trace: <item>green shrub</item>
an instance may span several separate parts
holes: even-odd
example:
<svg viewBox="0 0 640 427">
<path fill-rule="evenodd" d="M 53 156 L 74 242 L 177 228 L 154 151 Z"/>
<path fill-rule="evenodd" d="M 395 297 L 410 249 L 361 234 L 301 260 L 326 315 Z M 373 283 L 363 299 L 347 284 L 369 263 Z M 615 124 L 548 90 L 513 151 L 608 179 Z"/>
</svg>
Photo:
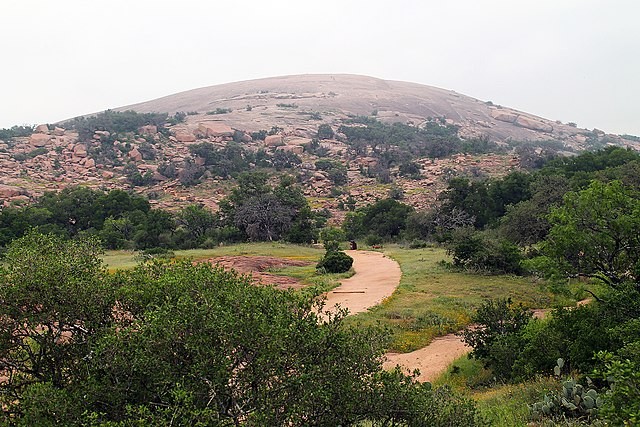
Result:
<svg viewBox="0 0 640 427">
<path fill-rule="evenodd" d="M 260 131 L 252 132 L 251 135 L 252 139 L 255 140 L 264 140 L 268 134 L 269 133 L 265 130 L 258 130 Z"/>
<path fill-rule="evenodd" d="M 215 110 L 209 111 L 205 114 L 210 115 L 217 115 L 231 113 L 232 111 L 232 109 L 228 108 L 216 108 Z"/>
<path fill-rule="evenodd" d="M 411 249 L 416 249 L 423 248 L 427 247 L 427 242 L 423 240 L 417 239 L 415 239 L 410 242 L 408 246 Z"/>
<path fill-rule="evenodd" d="M 326 124 L 321 124 L 318 128 L 317 134 L 317 138 L 321 140 L 328 139 L 332 139 L 334 136 L 334 132 L 330 125 Z"/>
<path fill-rule="evenodd" d="M 365 241 L 366 245 L 373 246 L 382 244 L 383 240 L 379 235 L 373 234 L 369 234 L 371 235 L 366 236 Z"/>
<path fill-rule="evenodd" d="M 521 264 L 523 257 L 518 247 L 512 243 L 504 239 L 498 238 L 482 232 L 477 232 L 469 228 L 455 230 L 448 245 L 447 251 L 453 258 L 454 265 L 464 267 L 475 269 L 492 273 L 508 273 L 518 274 L 522 273 L 522 269 Z"/>
<path fill-rule="evenodd" d="M 27 156 L 29 158 L 34 158 L 39 155 L 42 155 L 48 153 L 48 149 L 47 149 L 43 147 L 39 147 L 41 148 L 37 148 L 28 153 Z"/>
<path fill-rule="evenodd" d="M 512 377 L 514 363 L 520 354 L 523 345 L 522 332 L 532 317 L 532 313 L 521 305 L 513 305 L 511 299 L 486 300 L 473 317 L 472 322 L 477 326 L 472 329 L 468 329 L 461 333 L 464 342 L 473 348 L 470 356 L 484 362 L 485 366 L 492 369 L 497 377 L 508 379 Z"/>
<path fill-rule="evenodd" d="M 353 262 L 353 258 L 349 256 L 345 253 L 341 251 L 328 251 L 325 255 L 316 266 L 317 269 L 323 269 L 329 273 L 343 273 L 348 271 L 351 267 Z"/>
<path fill-rule="evenodd" d="M 616 355 L 609 352 L 599 352 L 597 358 L 605 364 L 602 373 L 612 384 L 611 388 L 604 396 L 604 400 L 600 414 L 614 425 L 640 425 L 640 340 L 636 342 L 629 344 Z"/>
</svg>

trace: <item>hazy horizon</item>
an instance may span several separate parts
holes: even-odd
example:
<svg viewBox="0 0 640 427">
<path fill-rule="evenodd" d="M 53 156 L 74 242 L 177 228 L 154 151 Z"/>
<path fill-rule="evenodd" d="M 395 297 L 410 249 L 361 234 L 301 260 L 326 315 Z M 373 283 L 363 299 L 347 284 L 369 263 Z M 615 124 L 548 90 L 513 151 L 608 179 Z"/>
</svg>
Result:
<svg viewBox="0 0 640 427">
<path fill-rule="evenodd" d="M 0 33 L 5 60 L 0 87 L 0 127 L 24 124 L 51 123 L 77 116 L 125 106 L 205 86 L 286 75 L 307 74 L 355 74 L 436 86 L 550 119 L 577 123 L 579 127 L 601 129 L 610 133 L 640 135 L 640 122 L 635 99 L 640 93 L 640 29 L 635 22 L 640 14 L 640 3 L 628 0 L 614 2 L 566 0 L 559 3 L 552 0 L 511 2 L 503 0 L 440 2 L 327 1 L 316 4 L 281 0 L 269 2 L 239 1 L 231 4 L 190 0 L 179 2 L 141 0 L 98 3 L 69 0 L 50 2 L 43 0 L 6 1 L 0 8 L 4 18 Z"/>
</svg>

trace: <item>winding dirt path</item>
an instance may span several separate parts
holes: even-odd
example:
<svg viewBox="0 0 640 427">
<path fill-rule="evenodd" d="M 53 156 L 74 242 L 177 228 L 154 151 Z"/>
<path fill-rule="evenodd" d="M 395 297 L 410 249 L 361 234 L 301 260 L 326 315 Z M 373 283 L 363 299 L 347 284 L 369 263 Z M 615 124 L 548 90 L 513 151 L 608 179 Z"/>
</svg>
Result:
<svg viewBox="0 0 640 427">
<path fill-rule="evenodd" d="M 402 367 L 405 372 L 410 373 L 419 368 L 420 374 L 417 378 L 418 381 L 433 381 L 456 359 L 470 352 L 472 348 L 464 343 L 460 337 L 453 334 L 449 334 L 444 336 L 436 338 L 427 346 L 409 353 L 386 353 L 386 360 L 383 365 L 385 369 L 391 369 L 398 365 Z M 541 320 L 551 313 L 553 309 L 533 309 L 533 316 Z M 590 303 L 592 299 L 588 298 L 577 302 L 577 307 Z"/>
<path fill-rule="evenodd" d="M 344 251 L 354 259 L 353 266 L 355 273 L 352 277 L 341 281 L 341 285 L 328 293 L 324 310 L 332 310 L 337 303 L 343 308 L 347 308 L 351 314 L 363 312 L 372 307 L 381 303 L 383 299 L 391 295 L 399 285 L 401 274 L 401 269 L 397 262 L 379 252 L 367 251 L 353 251 Z"/>
<path fill-rule="evenodd" d="M 445 371 L 452 362 L 459 357 L 471 351 L 471 347 L 462 342 L 461 338 L 453 334 L 449 334 L 444 336 L 436 338 L 427 346 L 409 353 L 386 353 L 386 360 L 382 366 L 386 369 L 391 369 L 398 365 L 402 367 L 405 372 L 410 373 L 417 369 L 421 372 L 417 379 L 422 382 L 435 380 L 441 373 Z"/>
<path fill-rule="evenodd" d="M 352 277 L 341 281 L 341 285 L 327 294 L 325 310 L 333 309 L 336 304 L 348 309 L 350 315 L 363 312 L 376 305 L 381 303 L 383 299 L 391 295 L 399 285 L 401 274 L 400 267 L 397 262 L 378 252 L 366 251 L 346 251 L 354 260 L 353 266 L 355 273 Z M 386 353 L 383 367 L 390 370 L 399 364 L 408 374 L 419 368 L 418 381 L 433 381 L 455 360 L 471 351 L 471 347 L 467 346 L 459 337 L 452 333 L 435 339 L 427 346 L 409 353 Z M 536 318 L 543 318 L 550 313 L 551 309 L 538 309 L 533 311 Z M 578 301 L 578 305 L 583 305 L 591 300 Z"/>
<path fill-rule="evenodd" d="M 353 266 L 355 273 L 352 277 L 341 281 L 341 285 L 327 294 L 325 309 L 331 309 L 337 304 L 344 308 L 348 308 L 350 314 L 360 313 L 382 302 L 383 299 L 391 295 L 399 285 L 401 274 L 401 269 L 397 262 L 378 252 L 364 251 L 346 251 L 354 260 Z M 445 370 L 454 360 L 470 351 L 469 347 L 464 344 L 457 336 L 450 334 L 436 339 L 428 346 L 409 353 L 386 353 L 385 369 L 391 369 L 398 365 L 408 372 L 418 369 L 421 371 L 418 381 L 428 381 L 432 380 Z"/>
</svg>

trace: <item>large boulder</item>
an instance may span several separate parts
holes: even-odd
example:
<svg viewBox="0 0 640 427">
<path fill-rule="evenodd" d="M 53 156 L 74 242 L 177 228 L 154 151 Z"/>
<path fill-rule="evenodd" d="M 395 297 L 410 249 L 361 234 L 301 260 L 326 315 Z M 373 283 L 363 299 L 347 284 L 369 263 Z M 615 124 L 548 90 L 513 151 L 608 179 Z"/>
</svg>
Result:
<svg viewBox="0 0 640 427">
<path fill-rule="evenodd" d="M 522 127 L 533 130 L 545 132 L 550 132 L 554 129 L 552 126 L 546 123 L 539 120 L 521 115 L 515 120 L 515 124 Z"/>
<path fill-rule="evenodd" d="M 36 127 L 34 131 L 36 133 L 48 133 L 49 131 L 49 129 L 47 125 L 45 124 L 41 124 Z"/>
<path fill-rule="evenodd" d="M 266 146 L 271 147 L 279 146 L 283 145 L 283 139 L 281 135 L 269 135 L 267 136 L 266 136 L 264 141 Z"/>
<path fill-rule="evenodd" d="M 293 153 L 299 155 L 303 154 L 304 150 L 303 146 L 292 145 L 288 145 L 286 146 L 281 146 L 277 148 L 277 150 L 287 152 Z"/>
<path fill-rule="evenodd" d="M 128 152 L 128 155 L 130 159 L 136 162 L 138 162 L 142 161 L 142 155 L 138 149 L 136 148 L 134 148 Z"/>
<path fill-rule="evenodd" d="M 158 132 L 157 127 L 158 126 L 152 125 L 146 125 L 139 128 L 138 131 L 139 134 L 148 135 L 156 134 Z"/>
<path fill-rule="evenodd" d="M 285 141 L 286 145 L 290 145 L 303 146 L 309 144 L 312 140 L 309 138 L 294 137 L 292 138 L 287 138 Z"/>
<path fill-rule="evenodd" d="M 201 122 L 198 126 L 198 130 L 203 136 L 208 137 L 232 137 L 234 133 L 233 129 L 229 126 L 223 123 L 219 122 Z"/>
<path fill-rule="evenodd" d="M 37 148 L 46 146 L 51 140 L 52 138 L 50 135 L 42 133 L 35 133 L 30 136 L 30 145 Z"/>
<path fill-rule="evenodd" d="M 73 153 L 74 157 L 83 158 L 87 156 L 87 152 L 85 146 L 81 144 L 76 144 L 73 149 Z"/>
<path fill-rule="evenodd" d="M 181 131 L 176 131 L 175 135 L 175 139 L 179 142 L 185 143 L 190 142 L 194 142 L 196 141 L 196 137 L 193 133 L 186 130 L 179 130 Z"/>
<path fill-rule="evenodd" d="M 505 122 L 510 123 L 514 123 L 518 117 L 518 114 L 517 114 L 513 112 L 500 109 L 492 109 L 490 114 L 494 119 Z"/>
</svg>

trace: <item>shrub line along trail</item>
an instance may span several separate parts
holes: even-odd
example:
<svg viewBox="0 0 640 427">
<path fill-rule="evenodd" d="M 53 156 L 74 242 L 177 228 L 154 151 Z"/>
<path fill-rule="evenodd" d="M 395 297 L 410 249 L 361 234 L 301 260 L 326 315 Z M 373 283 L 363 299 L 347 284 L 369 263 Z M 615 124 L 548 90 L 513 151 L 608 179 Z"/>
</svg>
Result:
<svg viewBox="0 0 640 427">
<path fill-rule="evenodd" d="M 352 277 L 341 281 L 341 285 L 327 294 L 325 309 L 333 309 L 336 304 L 348 309 L 350 315 L 363 312 L 380 303 L 392 294 L 399 285 L 402 273 L 398 263 L 379 252 L 365 251 L 345 251 L 354 259 L 353 266 L 355 273 Z M 384 368 L 391 369 L 397 365 L 411 372 L 417 368 L 421 371 L 418 381 L 428 381 L 432 380 L 445 370 L 456 359 L 472 349 L 465 345 L 460 338 L 452 334 L 434 339 L 432 343 L 425 347 L 412 352 L 403 354 L 393 353 L 387 353 Z"/>
</svg>

